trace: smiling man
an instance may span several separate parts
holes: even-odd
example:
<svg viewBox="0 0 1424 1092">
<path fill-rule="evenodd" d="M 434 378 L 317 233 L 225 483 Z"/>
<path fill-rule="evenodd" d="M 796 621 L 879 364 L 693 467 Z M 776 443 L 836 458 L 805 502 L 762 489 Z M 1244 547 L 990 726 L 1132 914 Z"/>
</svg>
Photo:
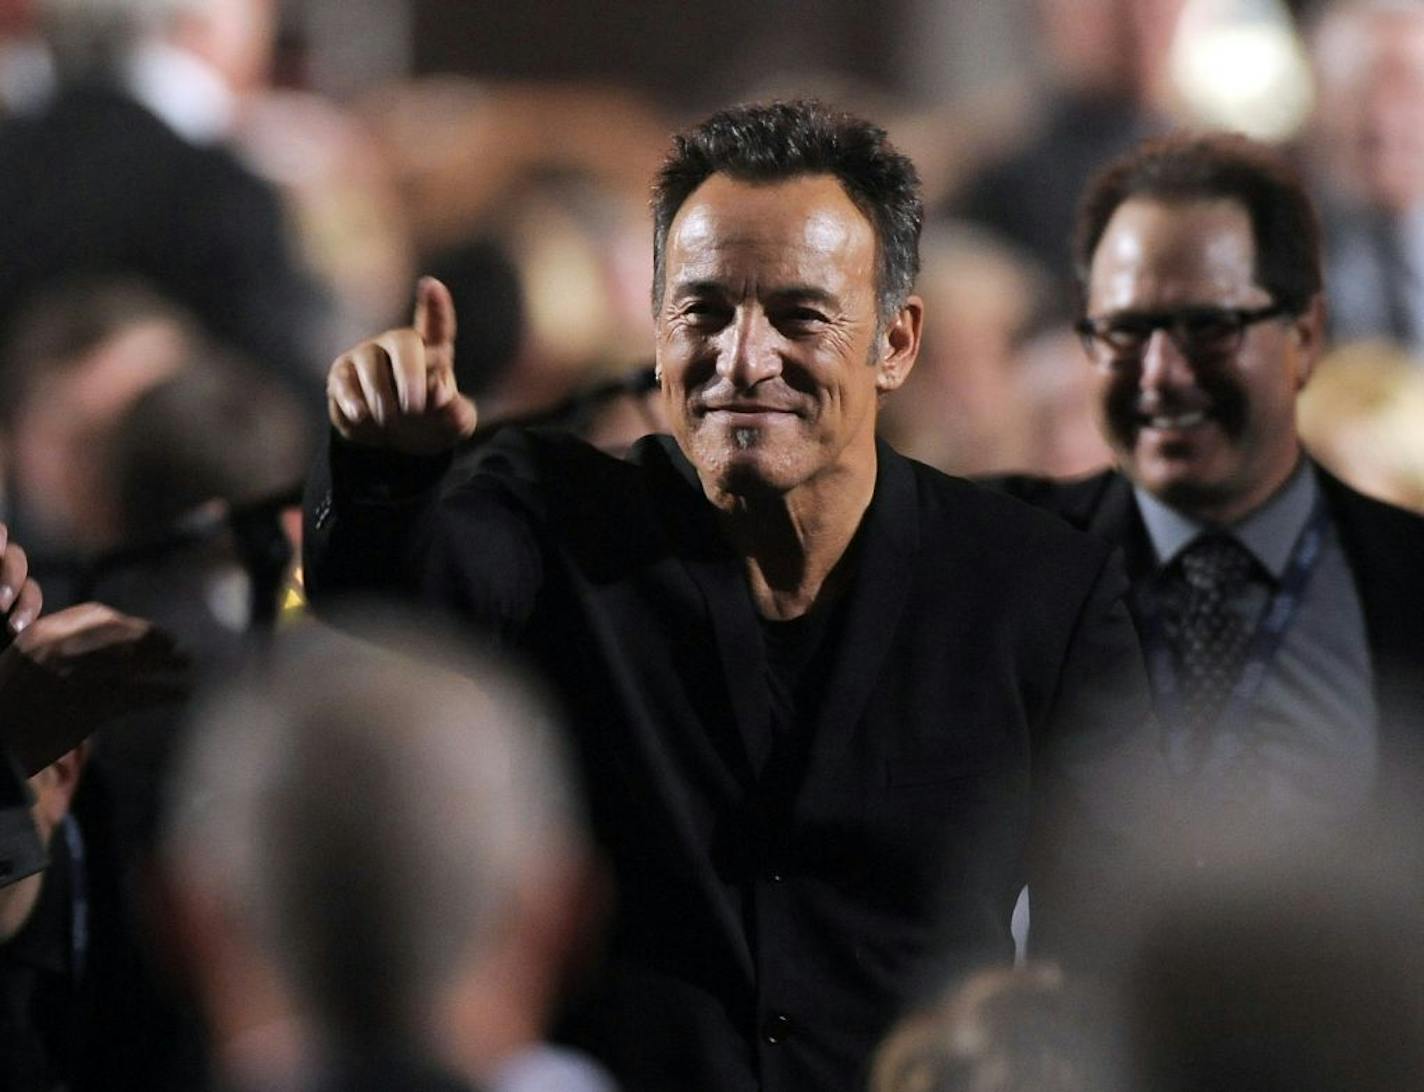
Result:
<svg viewBox="0 0 1424 1092">
<path fill-rule="evenodd" d="M 1230 836 L 1200 854 L 1253 843 L 1252 852 L 1267 850 L 1283 835 L 1352 836 L 1382 818 L 1396 836 L 1411 830 L 1418 799 L 1418 749 L 1424 728 L 1424 520 L 1361 496 L 1312 463 L 1302 450 L 1295 426 L 1295 399 L 1310 378 L 1323 338 L 1322 278 L 1315 212 L 1297 178 L 1274 153 L 1241 137 L 1206 136 L 1150 142 L 1109 166 L 1087 191 L 1080 214 L 1075 251 L 1086 312 L 1078 327 L 1096 380 L 1100 424 L 1117 457 L 1118 469 L 1077 484 L 1017 482 L 1018 492 L 1124 548 L 1178 795 Z"/>
<path fill-rule="evenodd" d="M 654 187 L 656 359 L 663 406 L 674 436 L 649 437 L 618 461 L 561 434 L 514 432 L 459 460 L 451 454 L 475 430 L 475 406 L 455 389 L 451 368 L 455 314 L 442 285 L 422 282 L 414 327 L 389 332 L 338 358 L 329 377 L 332 448 L 311 483 L 306 578 L 319 607 L 348 591 L 388 589 L 446 608 L 538 664 L 568 709 L 597 833 L 618 884 L 610 952 L 566 1033 L 605 1061 L 629 1090 L 860 1090 L 874 1043 L 912 996 L 970 962 L 1011 954 L 1010 910 L 1057 817 L 1079 806 L 1099 756 L 1122 762 L 1141 738 L 1149 698 L 1109 547 L 1021 505 L 901 458 L 874 438 L 878 404 L 904 381 L 918 350 L 924 308 L 913 292 L 921 209 L 914 169 L 873 126 L 807 102 L 729 109 L 679 137 Z"/>
</svg>

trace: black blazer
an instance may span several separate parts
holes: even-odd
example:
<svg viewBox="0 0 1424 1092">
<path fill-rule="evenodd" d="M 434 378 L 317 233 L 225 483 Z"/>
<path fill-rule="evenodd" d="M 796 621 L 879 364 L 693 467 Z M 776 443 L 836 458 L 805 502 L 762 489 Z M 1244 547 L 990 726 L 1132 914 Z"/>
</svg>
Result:
<svg viewBox="0 0 1424 1092">
<path fill-rule="evenodd" d="M 1029 860 L 1053 859 L 1054 816 L 1114 806 L 1090 793 L 1099 765 L 1140 755 L 1149 700 L 1134 632 L 1122 598 L 1126 583 L 1107 546 L 1015 501 L 905 459 L 882 444 L 875 493 L 857 538 L 854 579 L 841 598 L 808 747 L 773 743 L 764 641 L 740 560 L 722 538 L 693 471 L 667 436 L 644 439 L 623 462 L 565 437 L 525 434 L 498 441 L 473 470 L 459 467 L 428 489 L 441 467 L 412 462 L 399 480 L 382 457 L 336 444 L 336 489 L 324 461 L 311 479 L 305 542 L 308 591 L 319 608 L 355 589 L 396 591 L 457 610 L 485 632 L 533 656 L 566 704 L 586 780 L 594 826 L 616 873 L 618 910 L 606 966 L 567 1032 L 633 1090 L 862 1090 L 871 1049 L 905 1005 L 973 961 L 1010 955 L 1009 917 Z"/>
<path fill-rule="evenodd" d="M 1378 795 L 1385 819 L 1398 829 L 1412 829 L 1424 798 L 1424 783 L 1420 777 L 1424 743 L 1424 517 L 1367 497 L 1317 466 L 1318 478 L 1353 576 L 1364 616 L 1380 719 L 1381 777 Z M 1132 582 L 1147 578 L 1155 560 L 1129 481 L 1117 471 L 1107 471 L 1079 481 L 1064 482 L 1016 477 L 995 484 L 1023 500 L 1056 513 L 1072 524 L 1122 548 Z"/>
</svg>

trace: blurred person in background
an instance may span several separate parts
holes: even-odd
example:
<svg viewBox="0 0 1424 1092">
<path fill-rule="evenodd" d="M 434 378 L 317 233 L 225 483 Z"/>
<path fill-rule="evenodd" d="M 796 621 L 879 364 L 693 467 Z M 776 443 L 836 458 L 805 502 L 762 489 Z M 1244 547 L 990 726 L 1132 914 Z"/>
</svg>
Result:
<svg viewBox="0 0 1424 1092">
<path fill-rule="evenodd" d="M 1312 375 L 1325 338 L 1320 255 L 1314 209 L 1299 180 L 1278 155 L 1244 138 L 1205 135 L 1147 143 L 1109 165 L 1088 188 L 1075 241 L 1084 310 L 1081 331 L 1093 373 L 1100 424 L 1118 467 L 1080 482 L 1017 481 L 1015 492 L 1124 549 L 1133 585 L 1131 604 L 1144 640 L 1184 837 L 1157 846 L 1137 835 L 1128 840 L 1147 876 L 1187 871 L 1217 856 L 1268 859 L 1279 839 L 1312 836 L 1325 847 L 1416 830 L 1424 733 L 1424 570 L 1424 518 L 1362 496 L 1314 463 L 1302 450 L 1296 424 L 1296 400 Z M 1088 858 L 1077 925 L 1088 948 L 1119 945 L 1135 904 L 1155 886 L 1136 870 Z M 1197 838 L 1193 819 L 1227 816 L 1225 837 Z"/>
<path fill-rule="evenodd" d="M 486 387 L 483 403 L 492 419 L 536 411 L 555 404 L 592 381 L 610 378 L 644 356 L 651 333 L 646 290 L 652 271 L 647 251 L 645 198 L 635 199 L 586 172 L 541 172 L 523 175 L 488 213 L 488 233 L 514 270 L 518 280 L 518 312 L 524 322 L 508 368 Z"/>
<path fill-rule="evenodd" d="M 921 272 L 917 287 L 936 321 L 926 330 L 919 360 L 904 387 L 905 395 L 886 404 L 877 429 L 897 450 L 948 473 L 966 475 L 1029 470 L 1027 447 L 1015 368 L 1014 349 L 1047 286 L 1041 271 L 1014 251 L 973 228 L 928 229 L 921 243 Z"/>
<path fill-rule="evenodd" d="M 132 280 L 63 282 L 37 297 L 16 322 L 0 363 L 0 420 L 3 424 L 4 500 L 6 515 L 23 541 L 29 543 L 52 603 L 73 602 L 59 574 L 47 571 L 47 564 L 64 562 L 118 545 L 123 534 L 105 460 L 108 438 L 125 411 L 142 392 L 186 367 L 198 352 L 199 333 L 185 313 L 163 296 Z"/>
<path fill-rule="evenodd" d="M 0 444 L 6 481 L 5 506 L 20 535 L 35 545 L 32 559 L 57 605 L 93 595 L 91 564 L 172 533 L 207 504 L 242 508 L 293 487 L 311 450 L 311 428 L 295 395 L 280 380 L 204 337 L 187 314 L 140 283 L 77 282 L 43 295 L 18 323 L 0 371 Z M 151 601 L 125 607 L 147 617 L 160 604 Z"/>
<path fill-rule="evenodd" d="M 173 653 L 172 642 L 150 623 L 90 602 L 36 618 L 41 594 L 25 574 L 23 549 L 6 540 L 1 574 L 7 589 L 6 633 L 13 641 L 0 656 L 0 920 L 0 1068 L 7 1091 L 32 1092 L 160 1086 L 172 1043 L 163 1033 L 164 1004 L 140 945 L 123 852 L 115 843 L 106 787 L 85 772 L 91 732 L 119 725 L 126 714 L 177 700 L 186 691 L 185 663 Z"/>
<path fill-rule="evenodd" d="M 7 510 L 20 536 L 38 542 L 30 560 L 54 608 L 93 598 L 155 622 L 174 638 L 200 674 L 219 672 L 274 624 L 293 556 L 295 526 L 282 526 L 283 494 L 289 511 L 311 453 L 309 423 L 291 391 L 273 376 L 211 344 L 181 310 L 143 286 L 121 282 L 75 285 L 42 298 L 21 322 L 0 383 Z M 141 851 L 151 845 L 160 784 L 177 736 L 176 705 L 147 711 L 98 744 L 90 765 L 104 769 L 127 844 Z"/>
<path fill-rule="evenodd" d="M 191 743 L 174 784 L 164 848 L 175 910 L 172 931 L 184 944 L 214 1040 L 217 1079 L 228 1089 L 486 1089 L 493 1092 L 612 1092 L 608 1079 L 580 1055 L 542 1043 L 543 1028 L 560 996 L 570 957 L 583 943 L 596 900 L 578 805 L 544 701 L 504 667 L 466 654 L 457 641 L 364 620 L 359 625 L 399 654 L 315 627 L 292 632 L 260 666 L 210 698 L 197 713 Z"/>
<path fill-rule="evenodd" d="M 1011 953 L 1010 917 L 1033 845 L 1053 842 L 1053 801 L 1094 792 L 1095 756 L 1109 750 L 1120 765 L 1130 738 L 1151 768 L 1145 682 L 1110 548 L 1024 507 L 901 457 L 874 437 L 880 403 L 899 389 L 916 360 L 925 305 L 914 292 L 921 210 L 914 167 L 869 123 L 803 101 L 744 106 L 719 113 L 678 137 L 656 184 L 653 297 L 660 400 L 675 435 L 646 437 L 621 461 L 559 433 L 516 432 L 471 453 L 477 408 L 454 384 L 456 313 L 442 284 L 422 281 L 414 324 L 360 344 L 331 365 L 331 445 L 310 480 L 304 542 L 308 588 L 319 608 L 355 594 L 383 594 L 441 605 L 485 637 L 533 656 L 568 707 L 599 838 L 612 859 L 621 902 L 608 960 L 566 1032 L 598 1055 L 630 1089 L 860 1089 L 872 1048 L 899 1007 L 941 972 Z"/>
<path fill-rule="evenodd" d="M 1074 210 L 1084 185 L 1100 164 L 1163 125 L 1168 102 L 1166 65 L 1169 47 L 1185 0 L 1036 0 L 1032 6 L 1038 41 L 1043 42 L 1049 85 L 1029 111 L 1032 119 L 1017 144 L 969 178 L 948 205 L 950 214 L 987 227 L 1030 254 L 1066 286 L 1073 276 L 1066 242 L 1071 234 Z"/>
<path fill-rule="evenodd" d="M 1363 493 L 1424 514 L 1424 371 L 1409 354 L 1381 342 L 1367 342 L 1339 347 L 1325 357 L 1299 403 L 1299 426 L 1305 446 L 1322 464 Z"/>
<path fill-rule="evenodd" d="M 1326 248 L 1330 333 L 1337 343 L 1372 338 L 1390 341 L 1424 361 L 1424 7 L 1407 0 L 1340 0 L 1325 7 L 1312 39 L 1319 91 L 1315 134 L 1306 149 L 1315 154 Z"/>
<path fill-rule="evenodd" d="M 1082 367 L 1082 344 L 1070 325 L 1054 317 L 1043 327 L 1028 335 L 1017 348 L 1015 363 L 1019 398 L 1016 411 L 1027 439 L 1027 450 L 1023 465 L 1027 473 L 1047 477 L 1082 477 L 1109 466 L 1113 456 L 1097 426 L 1091 373 Z"/>
<path fill-rule="evenodd" d="M 1051 280 L 1044 268 L 996 237 L 970 225 L 939 224 L 927 229 L 923 242 L 920 290 L 936 320 L 926 331 L 919 361 L 906 383 L 905 396 L 887 402 L 879 421 L 879 433 L 898 450 L 948 473 L 970 476 L 1016 472 L 1053 476 L 1082 474 L 1105 466 L 1110 456 L 1092 422 L 1084 372 L 1076 366 L 1081 351 L 1068 324 L 1060 322 Z"/>
<path fill-rule="evenodd" d="M 942 1001 L 903 1020 L 878 1049 L 869 1092 L 1127 1092 L 1121 1037 L 1107 995 L 1096 988 L 1066 978 L 1057 966 L 1031 963 L 1025 966 L 976 972 L 951 990 Z"/>
<path fill-rule="evenodd" d="M 155 620 L 195 649 L 203 649 L 220 662 L 238 639 L 254 627 L 271 626 L 294 552 L 282 515 L 297 506 L 295 494 L 313 452 L 306 420 L 291 393 L 253 365 L 208 354 L 140 395 L 115 424 L 104 451 L 105 477 L 112 495 L 122 542 L 137 551 L 128 564 L 115 564 L 96 577 L 96 589 L 103 599 Z"/>
<path fill-rule="evenodd" d="M 33 0 L 0 0 L 0 116 L 34 109 L 51 93 L 54 81 L 53 60 L 36 28 Z"/>
<path fill-rule="evenodd" d="M 290 392 L 268 375 L 244 363 L 201 354 L 186 367 L 139 395 L 111 428 L 101 451 L 101 475 L 120 533 L 119 546 L 89 560 L 79 571 L 83 593 L 155 622 L 174 638 L 200 680 L 223 677 L 246 655 L 270 638 L 292 575 L 295 534 L 299 533 L 298 487 L 311 455 L 305 418 Z M 162 796 L 184 734 L 183 709 L 175 705 L 126 722 L 123 732 L 110 733 L 96 743 L 94 759 L 114 791 L 115 821 L 121 825 L 126 843 L 145 859 L 153 847 Z"/>
<path fill-rule="evenodd" d="M 269 58 L 275 5 L 269 0 L 36 0 L 35 19 L 54 61 L 58 83 L 41 105 L 0 123 L 0 156 L 11 166 L 0 184 L 0 337 L 6 336 L 17 312 L 58 278 L 85 274 L 141 277 L 192 312 L 209 332 L 241 349 L 315 400 L 320 389 L 320 367 L 337 337 L 327 300 L 293 255 L 277 194 L 238 160 L 225 142 L 247 91 L 262 81 Z"/>
</svg>

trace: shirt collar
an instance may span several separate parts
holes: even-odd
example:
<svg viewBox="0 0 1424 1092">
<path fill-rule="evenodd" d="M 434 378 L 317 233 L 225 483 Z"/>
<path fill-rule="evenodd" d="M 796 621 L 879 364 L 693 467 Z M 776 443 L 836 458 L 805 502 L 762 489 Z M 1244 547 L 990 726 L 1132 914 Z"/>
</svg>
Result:
<svg viewBox="0 0 1424 1092">
<path fill-rule="evenodd" d="M 1316 501 L 1318 488 L 1310 462 L 1303 457 L 1289 479 L 1262 505 L 1228 530 L 1277 581 L 1283 576 L 1295 544 L 1308 521 Z M 1134 484 L 1134 493 L 1159 566 L 1167 565 L 1193 540 L 1211 527 L 1171 507 L 1141 487 Z"/>
</svg>

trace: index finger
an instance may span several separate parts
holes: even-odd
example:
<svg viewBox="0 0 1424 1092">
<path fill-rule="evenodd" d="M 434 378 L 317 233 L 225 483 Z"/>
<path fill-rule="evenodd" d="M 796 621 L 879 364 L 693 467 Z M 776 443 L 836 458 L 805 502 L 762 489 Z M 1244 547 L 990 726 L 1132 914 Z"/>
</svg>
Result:
<svg viewBox="0 0 1424 1092">
<path fill-rule="evenodd" d="M 456 316 L 453 298 L 447 286 L 434 276 L 426 276 L 419 279 L 413 325 L 426 347 L 428 365 L 433 368 L 454 369 L 454 345 L 456 333 Z"/>
<path fill-rule="evenodd" d="M 8 611 L 28 579 L 28 560 L 24 550 L 17 544 L 7 544 L 0 556 L 0 611 Z"/>
</svg>

